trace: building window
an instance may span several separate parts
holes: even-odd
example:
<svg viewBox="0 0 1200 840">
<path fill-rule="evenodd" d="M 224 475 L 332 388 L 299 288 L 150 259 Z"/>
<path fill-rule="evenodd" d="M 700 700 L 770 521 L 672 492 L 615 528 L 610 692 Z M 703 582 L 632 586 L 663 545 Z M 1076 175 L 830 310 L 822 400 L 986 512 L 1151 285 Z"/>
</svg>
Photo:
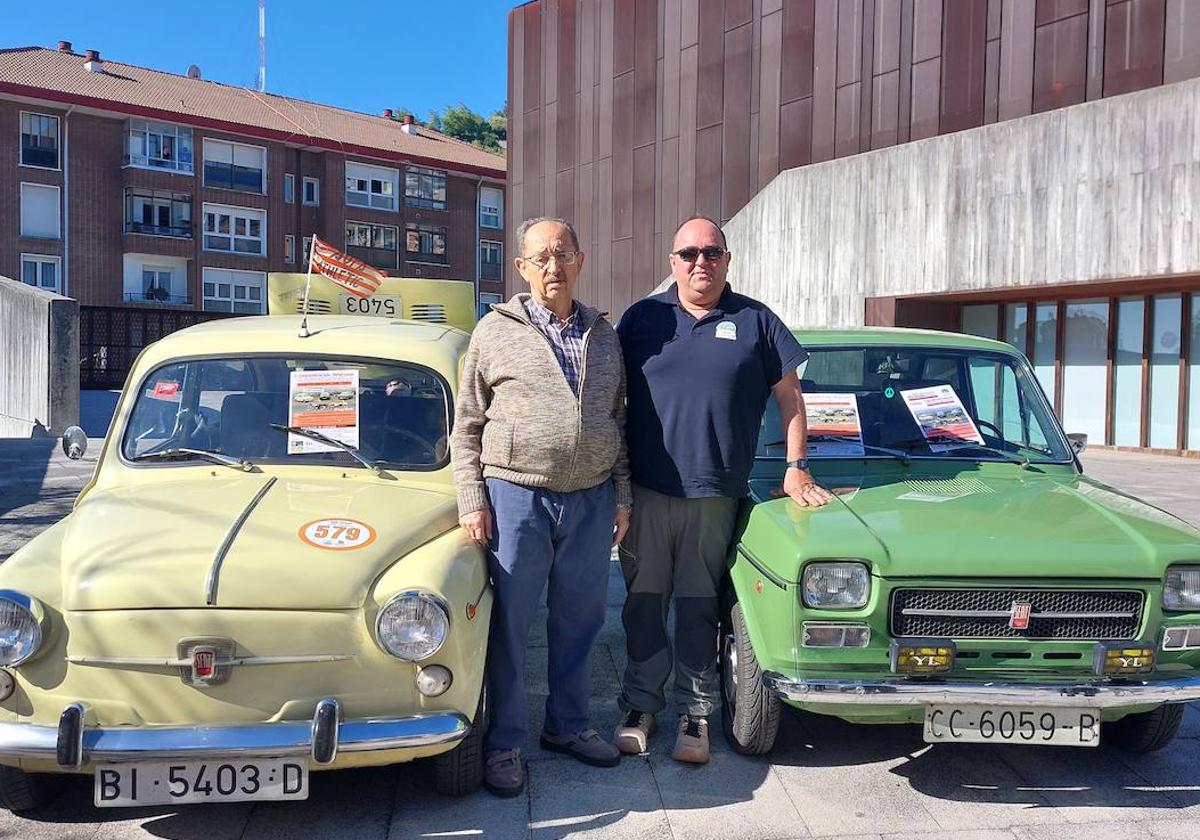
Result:
<svg viewBox="0 0 1200 840">
<path fill-rule="evenodd" d="M 289 204 L 294 203 L 294 174 L 284 174 L 283 187 L 284 201 Z"/>
<path fill-rule="evenodd" d="M 313 236 L 306 236 L 302 238 L 302 265 L 307 267 L 310 260 L 312 242 Z"/>
<path fill-rule="evenodd" d="M 396 194 L 399 175 L 398 170 L 347 161 L 346 166 L 346 190 L 345 203 L 351 206 L 390 210 L 397 209 Z"/>
<path fill-rule="evenodd" d="M 264 314 L 266 275 L 262 272 L 251 272 L 209 268 L 204 268 L 202 286 L 203 295 L 202 308 L 206 311 L 232 312 L 242 314 Z"/>
<path fill-rule="evenodd" d="M 406 185 L 405 196 L 407 205 L 437 210 L 445 210 L 446 198 L 446 172 L 417 167 L 409 167 L 406 171 Z"/>
<path fill-rule="evenodd" d="M 20 163 L 24 166 L 54 169 L 59 169 L 59 117 L 26 112 L 20 112 Z"/>
<path fill-rule="evenodd" d="M 253 255 L 265 255 L 265 211 L 248 208 L 229 207 L 221 205 L 204 204 L 204 250 L 213 251 L 221 251 Z"/>
<path fill-rule="evenodd" d="M 20 231 L 22 236 L 53 239 L 60 239 L 60 188 L 55 186 L 27 183 L 21 183 Z"/>
<path fill-rule="evenodd" d="M 227 189 L 260 194 L 265 194 L 265 178 L 266 150 L 262 147 L 209 139 L 204 140 L 204 182 L 206 187 Z"/>
<path fill-rule="evenodd" d="M 406 231 L 406 252 L 408 260 L 417 262 L 446 263 L 446 228 L 435 228 L 408 224 Z"/>
<path fill-rule="evenodd" d="M 320 199 L 319 180 L 311 177 L 303 177 L 303 195 L 302 200 L 304 205 L 319 205 Z"/>
<path fill-rule="evenodd" d="M 502 242 L 485 240 L 480 242 L 480 279 L 484 280 L 499 281 L 502 277 L 503 247 Z"/>
<path fill-rule="evenodd" d="M 148 302 L 159 303 L 181 302 L 173 296 L 172 280 L 172 270 L 166 267 L 142 266 L 142 286 L 140 299 Z"/>
<path fill-rule="evenodd" d="M 398 265 L 398 227 L 349 221 L 346 224 L 346 239 L 347 253 L 377 268 L 395 270 Z"/>
<path fill-rule="evenodd" d="M 125 232 L 162 236 L 192 238 L 192 227 L 191 198 L 188 194 L 128 188 L 125 192 Z"/>
<path fill-rule="evenodd" d="M 480 191 L 480 226 L 500 229 L 503 225 L 503 190 L 491 187 L 482 187 Z"/>
<path fill-rule="evenodd" d="M 32 254 L 21 254 L 21 275 L 24 283 L 47 291 L 58 292 L 60 288 L 61 258 L 56 256 L 48 256 Z"/>
<path fill-rule="evenodd" d="M 189 174 L 194 172 L 193 138 L 192 129 L 135 119 L 130 119 L 127 126 L 125 164 L 132 166 L 167 170 Z"/>
<path fill-rule="evenodd" d="M 500 304 L 503 300 L 502 295 L 494 293 L 485 293 L 481 292 L 478 296 L 477 313 L 477 318 L 482 318 L 491 311 L 489 307 L 493 304 Z"/>
<path fill-rule="evenodd" d="M 288 264 L 295 264 L 295 239 L 294 235 L 285 235 L 284 240 L 284 262 Z"/>
</svg>

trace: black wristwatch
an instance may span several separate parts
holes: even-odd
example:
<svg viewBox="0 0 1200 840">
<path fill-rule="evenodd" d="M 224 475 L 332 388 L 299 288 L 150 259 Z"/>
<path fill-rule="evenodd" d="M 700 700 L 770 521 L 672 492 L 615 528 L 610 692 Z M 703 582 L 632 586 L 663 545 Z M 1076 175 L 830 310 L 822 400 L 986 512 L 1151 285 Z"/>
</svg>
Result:
<svg viewBox="0 0 1200 840">
<path fill-rule="evenodd" d="M 788 461 L 786 464 L 787 468 L 793 468 L 807 471 L 809 468 L 809 463 L 807 458 L 803 458 L 798 460 Z"/>
</svg>

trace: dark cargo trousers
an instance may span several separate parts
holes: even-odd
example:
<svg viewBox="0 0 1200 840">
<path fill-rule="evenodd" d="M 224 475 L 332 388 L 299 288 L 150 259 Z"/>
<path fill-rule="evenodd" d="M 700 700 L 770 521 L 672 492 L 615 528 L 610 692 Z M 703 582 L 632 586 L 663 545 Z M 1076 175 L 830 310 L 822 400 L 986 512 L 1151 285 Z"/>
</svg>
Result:
<svg viewBox="0 0 1200 840">
<path fill-rule="evenodd" d="M 626 637 L 627 661 L 619 704 L 622 709 L 654 713 L 666 707 L 664 688 L 674 666 L 675 699 L 681 713 L 706 717 L 718 708 L 716 665 L 720 583 L 723 578 L 739 500 L 721 497 L 692 499 L 668 496 L 634 485 L 631 524 L 618 552 L 628 593 L 622 615 Z M 672 595 L 675 603 L 675 645 L 674 656 L 666 625 Z"/>
</svg>

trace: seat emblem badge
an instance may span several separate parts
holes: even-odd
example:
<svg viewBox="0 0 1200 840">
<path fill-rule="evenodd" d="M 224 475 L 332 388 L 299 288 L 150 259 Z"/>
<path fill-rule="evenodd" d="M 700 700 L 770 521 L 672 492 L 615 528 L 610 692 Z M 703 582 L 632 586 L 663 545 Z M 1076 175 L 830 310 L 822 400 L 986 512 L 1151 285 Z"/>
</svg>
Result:
<svg viewBox="0 0 1200 840">
<path fill-rule="evenodd" d="M 1031 615 L 1031 602 L 1014 601 L 1011 607 L 1008 625 L 1011 629 L 1018 630 L 1025 630 L 1029 627 Z"/>
<path fill-rule="evenodd" d="M 229 678 L 236 648 L 236 644 L 233 639 L 210 637 L 193 637 L 180 640 L 178 644 L 178 661 L 180 677 L 184 683 L 198 687 L 208 687 L 225 683 Z"/>
<path fill-rule="evenodd" d="M 192 675 L 193 681 L 209 682 L 215 674 L 215 651 L 210 647 L 195 647 L 192 651 Z"/>
</svg>

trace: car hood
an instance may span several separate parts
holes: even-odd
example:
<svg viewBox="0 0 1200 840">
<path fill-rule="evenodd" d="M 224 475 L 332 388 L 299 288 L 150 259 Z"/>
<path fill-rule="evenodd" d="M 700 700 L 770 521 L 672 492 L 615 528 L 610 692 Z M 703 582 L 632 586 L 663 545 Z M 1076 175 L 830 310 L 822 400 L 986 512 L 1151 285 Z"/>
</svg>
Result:
<svg viewBox="0 0 1200 840">
<path fill-rule="evenodd" d="M 451 494 L 409 487 L 395 481 L 350 479 L 302 480 L 257 475 L 226 475 L 91 492 L 72 513 L 62 546 L 63 605 L 70 610 L 205 607 L 275 609 L 346 609 L 361 607 L 374 580 L 399 557 L 457 525 L 456 502 Z M 301 536 L 305 525 L 321 519 L 353 520 L 371 528 L 375 538 L 352 549 L 324 548 Z M 215 588 L 209 583 L 221 555 Z"/>
<path fill-rule="evenodd" d="M 767 530 L 785 533 L 792 550 L 747 547 L 782 576 L 794 582 L 804 561 L 817 557 L 861 557 L 871 560 L 877 573 L 886 577 L 1031 577 L 1160 579 L 1168 563 L 1200 559 L 1200 532 L 1170 514 L 1080 475 L 1045 474 L 1008 465 L 990 466 L 985 470 L 971 469 L 925 477 L 916 472 L 861 476 L 840 483 L 826 482 L 836 493 L 836 501 L 822 509 L 806 510 L 783 498 L 757 505 L 750 517 L 770 520 Z M 747 542 L 753 538 L 754 527 L 747 528 Z"/>
</svg>

